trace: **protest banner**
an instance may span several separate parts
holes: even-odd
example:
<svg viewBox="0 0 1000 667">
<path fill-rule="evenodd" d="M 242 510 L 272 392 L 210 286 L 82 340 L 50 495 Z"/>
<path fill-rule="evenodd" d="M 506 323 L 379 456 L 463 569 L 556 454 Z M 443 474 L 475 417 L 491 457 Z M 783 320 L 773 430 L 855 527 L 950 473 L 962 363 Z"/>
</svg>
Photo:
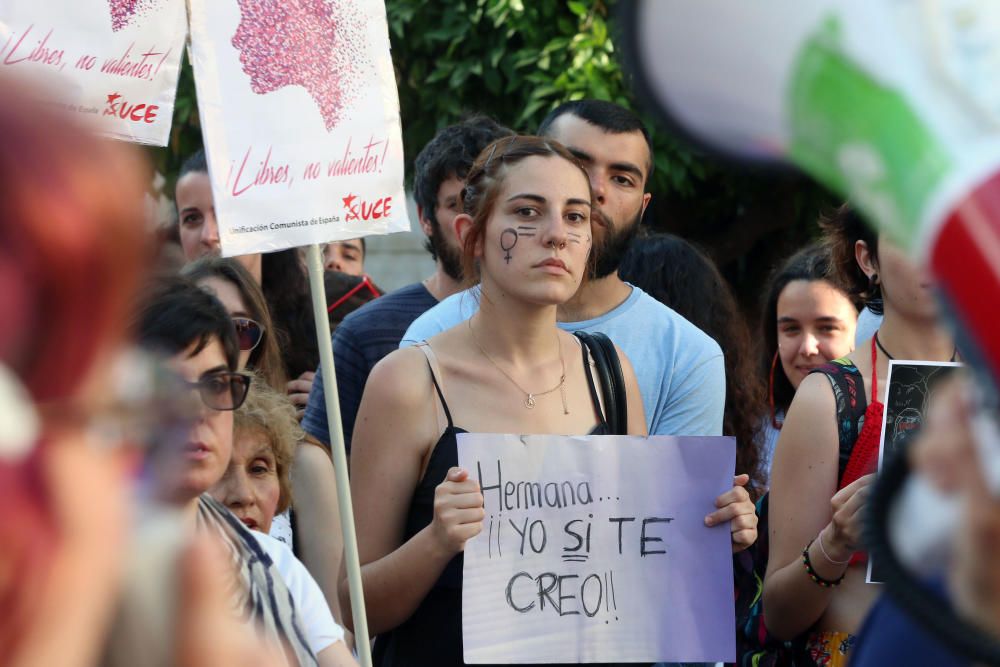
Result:
<svg viewBox="0 0 1000 667">
<path fill-rule="evenodd" d="M 223 255 L 229 256 L 262 252 L 409 229 L 403 186 L 404 167 L 398 103 L 384 6 L 381 0 L 358 0 L 346 4 L 324 0 L 190 0 L 193 66 Z"/>
<path fill-rule="evenodd" d="M 735 630 L 730 526 L 705 527 L 704 517 L 715 509 L 714 499 L 732 487 L 736 443 L 732 437 L 524 436 L 462 433 L 458 437 L 459 462 L 481 485 L 486 513 L 482 532 L 464 546 L 463 625 L 464 660 L 471 664 L 697 661 L 731 661 L 735 659 Z"/>
<path fill-rule="evenodd" d="M 887 386 L 879 451 L 878 466 L 880 470 L 887 459 L 897 454 L 911 438 L 917 434 L 922 426 L 930 399 L 937 384 L 963 364 L 955 362 L 931 362 L 915 360 L 890 360 L 887 378 Z M 867 583 L 884 583 L 884 577 L 875 558 L 869 558 L 866 579 Z"/>
<path fill-rule="evenodd" d="M 146 144 L 166 146 L 169 138 L 181 59 L 187 28 L 184 0 L 4 0 L 0 5 L 0 67 L 47 85 L 42 88 L 43 102 L 93 119 L 101 131 L 114 138 Z"/>
</svg>

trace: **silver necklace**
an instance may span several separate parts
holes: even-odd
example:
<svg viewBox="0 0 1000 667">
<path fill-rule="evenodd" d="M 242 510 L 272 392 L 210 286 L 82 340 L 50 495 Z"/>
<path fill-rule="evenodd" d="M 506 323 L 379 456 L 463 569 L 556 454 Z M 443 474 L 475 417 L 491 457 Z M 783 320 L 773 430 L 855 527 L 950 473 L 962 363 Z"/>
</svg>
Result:
<svg viewBox="0 0 1000 667">
<path fill-rule="evenodd" d="M 530 392 L 525 390 L 514 378 L 501 368 L 493 358 L 488 354 L 479 341 L 472 326 L 471 317 L 468 321 L 468 327 L 472 338 L 478 349 L 489 362 L 525 396 L 523 403 L 526 409 L 533 409 L 536 405 L 536 398 L 555 392 L 556 390 L 560 390 L 564 413 L 569 414 L 567 403 L 565 388 L 566 368 L 561 344 L 558 340 L 558 331 L 557 335 L 557 342 L 559 349 L 559 356 L 562 370 L 560 379 L 557 385 L 547 390 L 540 392 Z"/>
</svg>

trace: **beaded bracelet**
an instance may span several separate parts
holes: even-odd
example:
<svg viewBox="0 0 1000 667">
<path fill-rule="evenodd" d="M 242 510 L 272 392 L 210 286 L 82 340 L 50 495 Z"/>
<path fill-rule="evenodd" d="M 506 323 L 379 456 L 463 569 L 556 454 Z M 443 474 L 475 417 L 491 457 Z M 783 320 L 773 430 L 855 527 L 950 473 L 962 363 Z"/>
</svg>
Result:
<svg viewBox="0 0 1000 667">
<path fill-rule="evenodd" d="M 809 551 L 812 541 L 802 550 L 802 561 L 806 571 L 810 578 L 818 585 L 825 588 L 831 588 L 839 586 L 846 576 L 846 570 L 840 577 L 835 580 L 829 580 L 822 577 L 814 570 L 810 560 Z"/>
</svg>

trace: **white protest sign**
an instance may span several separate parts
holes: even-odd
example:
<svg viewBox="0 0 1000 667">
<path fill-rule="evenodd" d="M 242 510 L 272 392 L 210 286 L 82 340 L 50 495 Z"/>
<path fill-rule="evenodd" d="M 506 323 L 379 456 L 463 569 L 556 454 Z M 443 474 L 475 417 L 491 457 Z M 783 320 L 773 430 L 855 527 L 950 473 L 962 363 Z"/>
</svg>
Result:
<svg viewBox="0 0 1000 667">
<path fill-rule="evenodd" d="M 486 514 L 482 533 L 465 545 L 462 607 L 464 660 L 471 664 L 693 661 L 731 661 L 735 659 L 735 621 L 730 529 L 728 524 L 707 528 L 703 517 L 715 510 L 714 499 L 732 487 L 736 443 L 730 437 L 532 436 L 460 434 L 458 438 L 459 464 L 482 484 Z"/>
<path fill-rule="evenodd" d="M 193 65 L 223 254 L 229 256 L 261 252 L 408 229 L 403 182 L 403 154 L 398 103 L 384 6 L 381 0 L 190 0 Z"/>
<path fill-rule="evenodd" d="M 162 146 L 168 143 L 183 47 L 187 33 L 184 0 L 3 0 L 0 4 L 0 67 L 41 83 L 48 82 L 42 100 L 70 112 L 95 119 L 103 133 L 118 139 Z"/>
</svg>

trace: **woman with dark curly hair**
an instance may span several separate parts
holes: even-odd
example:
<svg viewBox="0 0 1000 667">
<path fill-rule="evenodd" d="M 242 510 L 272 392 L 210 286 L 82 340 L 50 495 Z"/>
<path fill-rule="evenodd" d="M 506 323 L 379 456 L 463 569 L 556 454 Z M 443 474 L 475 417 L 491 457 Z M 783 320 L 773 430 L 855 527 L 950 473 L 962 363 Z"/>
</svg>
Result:
<svg viewBox="0 0 1000 667">
<path fill-rule="evenodd" d="M 761 424 L 765 408 L 765 388 L 762 380 L 754 368 L 752 343 L 748 326 L 738 307 L 731 289 L 711 259 L 694 245 L 672 234 L 657 234 L 642 238 L 632 244 L 619 269 L 619 277 L 638 287 L 678 313 L 714 339 L 723 350 L 726 370 L 726 399 L 722 434 L 735 436 L 737 441 L 736 470 L 750 474 L 750 482 L 746 488 L 755 502 L 766 488 L 766 477 L 761 458 L 762 435 Z"/>
</svg>

